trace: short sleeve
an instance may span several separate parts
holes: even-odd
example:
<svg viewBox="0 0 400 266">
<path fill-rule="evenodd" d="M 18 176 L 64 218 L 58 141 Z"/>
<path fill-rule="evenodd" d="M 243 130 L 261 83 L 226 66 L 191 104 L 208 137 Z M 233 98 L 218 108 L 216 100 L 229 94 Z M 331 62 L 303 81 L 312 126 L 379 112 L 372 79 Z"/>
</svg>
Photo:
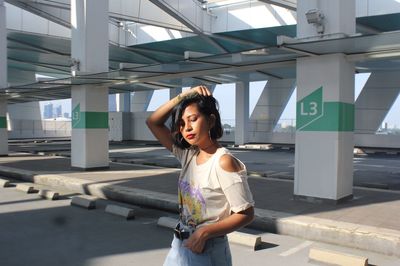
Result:
<svg viewBox="0 0 400 266">
<path fill-rule="evenodd" d="M 217 174 L 219 182 L 224 193 L 230 205 L 231 211 L 236 213 L 247 209 L 250 207 L 254 206 L 254 200 L 247 181 L 247 176 L 246 169 L 242 170 L 238 172 L 229 172 L 225 170 L 217 164 Z"/>
<path fill-rule="evenodd" d="M 180 163 L 182 160 L 183 155 L 184 157 L 184 151 L 186 151 L 180 148 L 174 144 L 172 146 L 172 153 L 178 160 Z"/>
<path fill-rule="evenodd" d="M 181 164 L 181 166 L 182 166 L 186 165 L 190 158 L 194 155 L 195 151 L 194 149 L 183 149 L 179 147 L 174 144 L 173 146 L 172 144 L 172 153 L 177 159 Z"/>
</svg>

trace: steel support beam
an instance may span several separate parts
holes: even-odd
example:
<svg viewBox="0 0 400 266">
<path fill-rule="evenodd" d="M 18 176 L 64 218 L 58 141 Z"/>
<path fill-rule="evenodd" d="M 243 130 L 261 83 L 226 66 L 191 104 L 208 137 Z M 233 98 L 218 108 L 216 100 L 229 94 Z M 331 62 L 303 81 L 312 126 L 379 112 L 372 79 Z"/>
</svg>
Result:
<svg viewBox="0 0 400 266">
<path fill-rule="evenodd" d="M 171 5 L 166 1 L 162 0 L 148 0 L 152 3 L 168 14 L 193 31 L 193 32 L 201 37 L 221 52 L 224 53 L 228 51 L 222 46 L 210 37 L 210 35 L 206 34 L 202 28 L 188 18 L 178 10 Z M 201 7 L 196 5 L 193 3 L 194 8 L 196 8 L 200 9 L 202 13 L 204 13 L 208 16 L 209 16 L 205 11 L 201 9 Z"/>
<path fill-rule="evenodd" d="M 295 0 L 258 0 L 258 1 L 273 5 L 279 6 L 290 10 L 296 11 L 297 9 L 297 1 Z"/>
</svg>

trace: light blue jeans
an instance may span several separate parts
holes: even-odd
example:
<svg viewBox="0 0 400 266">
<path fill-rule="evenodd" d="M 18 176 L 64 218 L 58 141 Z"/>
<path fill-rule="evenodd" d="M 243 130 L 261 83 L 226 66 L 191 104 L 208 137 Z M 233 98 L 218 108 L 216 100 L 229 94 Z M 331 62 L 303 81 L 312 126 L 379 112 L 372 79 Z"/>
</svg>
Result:
<svg viewBox="0 0 400 266">
<path fill-rule="evenodd" d="M 222 238 L 223 237 L 214 238 L 207 241 L 204 249 L 203 253 L 199 254 L 194 253 L 184 246 L 185 240 L 182 241 L 174 236 L 171 246 L 171 248 L 164 262 L 163 266 L 232 266 L 232 260 L 228 241 L 226 236 Z"/>
</svg>

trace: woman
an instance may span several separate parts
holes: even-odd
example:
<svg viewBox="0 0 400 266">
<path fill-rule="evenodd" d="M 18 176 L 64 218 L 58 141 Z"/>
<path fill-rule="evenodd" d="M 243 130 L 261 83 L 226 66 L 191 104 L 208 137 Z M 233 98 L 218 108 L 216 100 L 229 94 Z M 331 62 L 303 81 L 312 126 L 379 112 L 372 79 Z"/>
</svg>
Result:
<svg viewBox="0 0 400 266">
<path fill-rule="evenodd" d="M 177 226 L 171 248 L 164 263 L 165 266 L 226 265 L 232 265 L 230 251 L 226 235 L 244 226 L 252 221 L 254 216 L 254 202 L 248 186 L 245 166 L 218 143 L 217 139 L 222 137 L 223 131 L 216 101 L 206 86 L 197 86 L 180 94 L 160 107 L 150 115 L 146 122 L 151 131 L 161 144 L 173 153 L 181 163 L 182 167 L 178 185 L 179 197 L 180 220 Z M 170 130 L 165 124 L 170 115 L 172 120 Z"/>
</svg>

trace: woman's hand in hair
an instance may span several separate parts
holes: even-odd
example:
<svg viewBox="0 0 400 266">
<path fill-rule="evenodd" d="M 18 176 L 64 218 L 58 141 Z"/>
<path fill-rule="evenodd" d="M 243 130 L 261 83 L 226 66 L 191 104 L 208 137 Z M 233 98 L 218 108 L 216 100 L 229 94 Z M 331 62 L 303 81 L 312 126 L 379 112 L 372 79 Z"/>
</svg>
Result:
<svg viewBox="0 0 400 266">
<path fill-rule="evenodd" d="M 204 85 L 200 85 L 192 88 L 188 90 L 183 91 L 181 94 L 182 97 L 189 96 L 187 95 L 197 94 L 205 96 L 211 96 L 212 94 L 209 89 L 205 86 Z"/>
</svg>

